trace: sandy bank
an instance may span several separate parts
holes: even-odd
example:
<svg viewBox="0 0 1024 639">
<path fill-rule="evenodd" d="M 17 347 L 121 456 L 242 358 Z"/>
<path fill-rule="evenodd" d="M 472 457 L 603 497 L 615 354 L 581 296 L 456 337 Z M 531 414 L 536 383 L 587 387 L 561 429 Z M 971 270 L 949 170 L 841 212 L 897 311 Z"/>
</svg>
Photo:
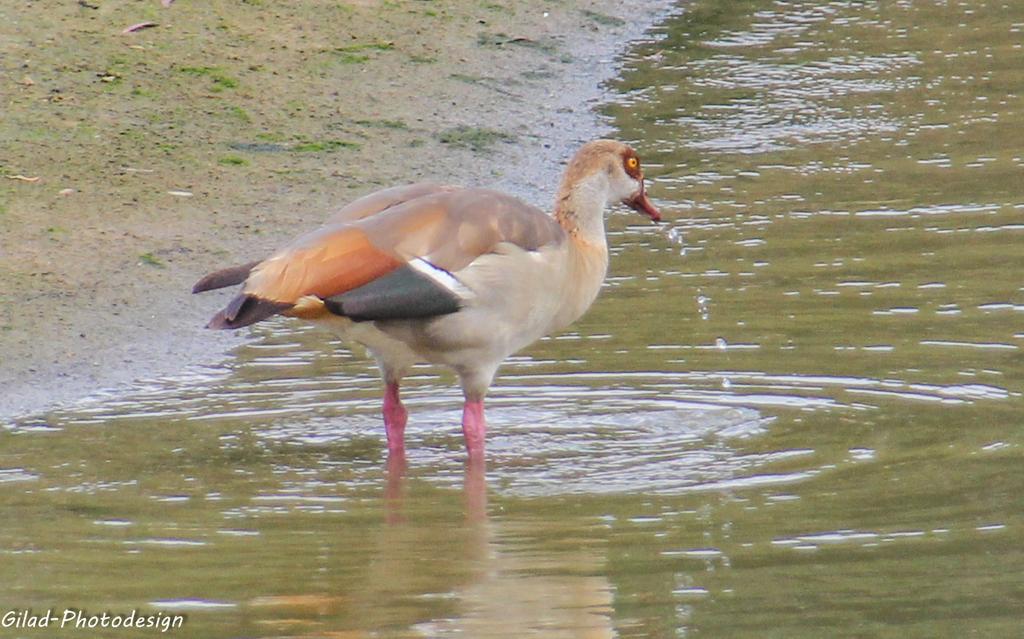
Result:
<svg viewBox="0 0 1024 639">
<path fill-rule="evenodd" d="M 669 2 L 611 1 L 511 3 L 329 1 L 176 3 L 166 9 L 155 0 L 145 3 L 61 3 L 42 11 L 33 4 L 0 9 L 0 57 L 2 61 L 0 194 L 0 416 L 12 417 L 81 398 L 95 391 L 216 361 L 239 339 L 200 329 L 223 299 L 188 295 L 192 281 L 214 267 L 256 259 L 357 195 L 387 185 L 425 179 L 498 186 L 546 208 L 562 162 L 578 144 L 602 131 L 592 108 L 601 98 L 601 82 L 615 72 L 614 57 L 662 15 Z M 124 35 L 123 28 L 146 20 L 158 25 Z"/>
</svg>

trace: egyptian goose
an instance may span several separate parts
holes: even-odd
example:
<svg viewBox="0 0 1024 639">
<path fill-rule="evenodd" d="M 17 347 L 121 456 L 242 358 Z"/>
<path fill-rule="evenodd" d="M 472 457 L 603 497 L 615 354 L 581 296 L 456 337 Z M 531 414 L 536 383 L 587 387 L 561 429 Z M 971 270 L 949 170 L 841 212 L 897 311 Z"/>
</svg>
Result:
<svg viewBox="0 0 1024 639">
<path fill-rule="evenodd" d="M 469 459 L 483 459 L 485 430 L 483 399 L 502 360 L 549 333 L 561 330 L 582 316 L 597 296 L 606 274 L 608 255 L 603 216 L 605 206 L 622 203 L 658 221 L 661 215 L 646 195 L 640 162 L 634 149 L 617 141 L 597 140 L 584 145 L 569 162 L 559 187 L 553 217 L 508 195 L 490 190 L 423 183 L 380 190 L 348 204 L 315 230 L 300 237 L 265 260 L 214 272 L 201 279 L 192 290 L 196 293 L 242 283 L 239 294 L 207 324 L 210 329 L 236 329 L 279 314 L 320 322 L 368 349 L 378 362 L 386 388 L 382 407 L 390 455 L 403 456 L 407 413 L 399 398 L 399 382 L 414 364 L 422 362 L 449 366 L 459 377 L 464 395 L 462 426 Z"/>
</svg>

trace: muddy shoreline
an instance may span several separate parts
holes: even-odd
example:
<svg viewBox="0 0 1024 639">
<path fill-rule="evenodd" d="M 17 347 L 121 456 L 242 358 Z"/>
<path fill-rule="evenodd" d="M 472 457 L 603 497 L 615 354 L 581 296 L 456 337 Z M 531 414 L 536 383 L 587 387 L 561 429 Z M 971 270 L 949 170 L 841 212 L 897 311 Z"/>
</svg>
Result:
<svg viewBox="0 0 1024 639">
<path fill-rule="evenodd" d="M 4 116 L 0 130 L 7 147 L 0 159 L 0 418 L 29 415 L 107 390 L 217 362 L 248 335 L 210 334 L 201 327 L 223 300 L 215 295 L 193 297 L 187 293 L 193 281 L 211 269 L 257 258 L 360 194 L 392 184 L 428 179 L 503 188 L 547 209 L 562 162 L 582 142 L 605 131 L 593 108 L 603 97 L 602 82 L 616 73 L 616 55 L 665 15 L 672 3 L 593 1 L 514 7 L 447 2 L 386 4 L 374 1 L 282 3 L 192 3 L 66 4 L 45 13 L 27 7 L 0 9 Z M 146 20 L 158 25 L 126 35 L 123 28 Z"/>
</svg>

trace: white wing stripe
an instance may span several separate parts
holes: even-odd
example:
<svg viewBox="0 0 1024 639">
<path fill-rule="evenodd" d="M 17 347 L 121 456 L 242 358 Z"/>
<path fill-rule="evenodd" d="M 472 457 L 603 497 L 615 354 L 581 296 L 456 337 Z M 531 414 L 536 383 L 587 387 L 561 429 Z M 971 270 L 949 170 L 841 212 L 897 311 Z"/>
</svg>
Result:
<svg viewBox="0 0 1024 639">
<path fill-rule="evenodd" d="M 437 267 L 422 258 L 415 258 L 408 263 L 410 267 L 429 278 L 434 282 L 440 286 L 451 292 L 459 298 L 465 300 L 473 297 L 473 292 L 448 271 Z"/>
</svg>

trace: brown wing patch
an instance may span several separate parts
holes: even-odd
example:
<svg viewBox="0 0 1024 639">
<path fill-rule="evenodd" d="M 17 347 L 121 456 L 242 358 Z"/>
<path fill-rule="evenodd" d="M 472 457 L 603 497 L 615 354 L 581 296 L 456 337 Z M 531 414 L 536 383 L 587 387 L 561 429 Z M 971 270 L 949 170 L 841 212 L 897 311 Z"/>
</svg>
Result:
<svg viewBox="0 0 1024 639">
<path fill-rule="evenodd" d="M 292 246 L 258 265 L 247 280 L 243 292 L 247 294 L 277 302 L 293 304 L 304 296 L 329 297 L 362 285 L 395 269 L 403 263 L 390 254 L 374 246 L 362 230 L 351 225 L 338 228 L 327 228 L 302 238 Z"/>
<path fill-rule="evenodd" d="M 482 255 L 491 252 L 498 243 L 509 242 L 528 250 L 534 250 L 546 245 L 559 243 L 565 240 L 565 233 L 553 218 L 511 196 L 485 189 L 467 189 L 423 197 L 386 211 L 380 215 L 360 221 L 357 226 L 365 231 L 373 244 L 404 260 L 422 258 L 451 273 L 459 270 Z"/>
<path fill-rule="evenodd" d="M 325 227 L 343 223 L 351 223 L 381 212 L 400 204 L 425 196 L 459 190 L 460 187 L 425 182 L 393 187 L 374 192 L 364 196 L 348 204 L 330 216 L 325 222 Z"/>
</svg>

